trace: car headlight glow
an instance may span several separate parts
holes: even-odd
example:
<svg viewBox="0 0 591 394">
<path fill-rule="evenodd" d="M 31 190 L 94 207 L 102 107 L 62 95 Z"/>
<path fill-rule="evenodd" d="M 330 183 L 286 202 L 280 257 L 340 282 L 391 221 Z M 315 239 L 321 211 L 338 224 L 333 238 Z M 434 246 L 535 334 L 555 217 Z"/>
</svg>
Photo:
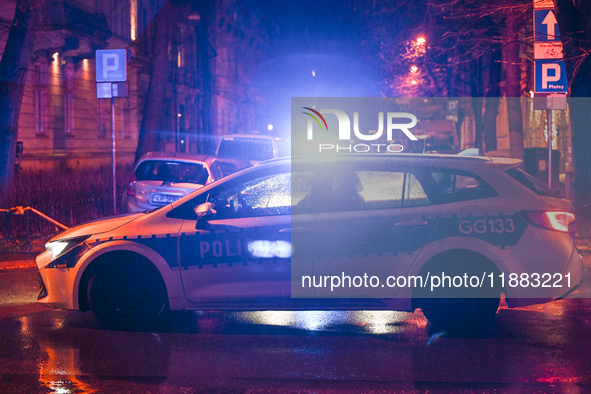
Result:
<svg viewBox="0 0 591 394">
<path fill-rule="evenodd" d="M 90 237 L 90 235 L 85 236 L 66 239 L 58 240 L 46 243 L 45 247 L 47 251 L 51 252 L 52 256 L 51 260 L 53 260 L 75 247 Z"/>
<path fill-rule="evenodd" d="M 46 250 L 51 252 L 52 254 L 52 260 L 62 254 L 62 253 L 66 248 L 68 246 L 69 242 L 65 241 L 54 241 L 52 242 L 47 242 L 45 246 Z"/>
</svg>

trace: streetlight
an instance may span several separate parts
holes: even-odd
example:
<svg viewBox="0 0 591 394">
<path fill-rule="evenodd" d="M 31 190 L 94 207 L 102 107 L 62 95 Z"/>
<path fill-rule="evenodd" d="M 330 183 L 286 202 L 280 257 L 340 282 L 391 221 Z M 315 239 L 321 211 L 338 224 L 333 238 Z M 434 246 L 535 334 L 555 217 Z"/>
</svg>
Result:
<svg viewBox="0 0 591 394">
<path fill-rule="evenodd" d="M 412 44 L 414 48 L 415 52 L 415 56 L 421 56 L 425 54 L 426 50 L 426 40 L 425 36 L 421 35 L 417 36 L 416 41 Z"/>
</svg>

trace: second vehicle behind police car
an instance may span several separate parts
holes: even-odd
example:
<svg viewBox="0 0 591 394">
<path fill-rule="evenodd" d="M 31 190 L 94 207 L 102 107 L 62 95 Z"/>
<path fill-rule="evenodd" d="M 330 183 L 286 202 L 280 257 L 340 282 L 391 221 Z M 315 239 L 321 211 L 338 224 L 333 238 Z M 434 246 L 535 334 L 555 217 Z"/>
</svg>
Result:
<svg viewBox="0 0 591 394">
<path fill-rule="evenodd" d="M 553 300 L 573 291 L 582 279 L 582 261 L 572 240 L 573 210 L 571 202 L 555 197 L 518 168 L 519 160 L 437 155 L 363 155 L 336 155 L 314 160 L 276 159 L 242 171 L 208 185 L 171 204 L 149 212 L 90 223 L 73 228 L 53 238 L 37 260 L 42 287 L 38 302 L 53 307 L 72 310 L 92 310 L 99 320 L 110 327 L 137 329 L 147 326 L 166 310 L 257 310 L 388 309 L 411 311 L 419 306 L 432 323 L 446 329 L 483 326 L 495 315 L 502 291 L 510 308 Z M 342 273 L 352 277 L 365 274 L 387 276 L 479 275 L 499 279 L 485 296 L 476 289 L 457 297 L 450 293 L 408 287 L 334 288 L 327 286 L 305 286 L 302 277 L 311 275 L 321 278 Z M 545 289 L 509 285 L 513 274 L 561 275 L 555 286 Z"/>
</svg>

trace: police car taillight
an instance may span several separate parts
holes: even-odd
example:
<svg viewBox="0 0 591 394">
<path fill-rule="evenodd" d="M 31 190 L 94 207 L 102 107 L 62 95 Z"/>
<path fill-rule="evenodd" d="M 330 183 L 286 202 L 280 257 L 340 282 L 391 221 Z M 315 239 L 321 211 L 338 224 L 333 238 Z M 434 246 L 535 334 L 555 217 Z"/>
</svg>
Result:
<svg viewBox="0 0 591 394">
<path fill-rule="evenodd" d="M 136 178 L 135 174 L 133 174 L 128 183 L 128 185 L 127 192 L 128 196 L 135 197 L 135 190 Z"/>
<path fill-rule="evenodd" d="M 561 211 L 527 211 L 523 212 L 524 216 L 533 224 L 540 227 L 563 232 L 572 232 L 574 228 L 575 217 L 574 213 Z"/>
</svg>

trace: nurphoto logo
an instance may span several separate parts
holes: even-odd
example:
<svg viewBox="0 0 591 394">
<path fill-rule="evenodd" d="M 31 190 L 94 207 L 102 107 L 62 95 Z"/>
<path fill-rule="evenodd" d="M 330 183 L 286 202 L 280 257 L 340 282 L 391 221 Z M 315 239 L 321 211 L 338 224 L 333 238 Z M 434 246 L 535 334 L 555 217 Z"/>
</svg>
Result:
<svg viewBox="0 0 591 394">
<path fill-rule="evenodd" d="M 321 109 L 318 111 L 310 107 L 303 107 L 306 111 L 302 113 L 309 116 L 307 124 L 307 140 L 314 140 L 314 128 L 316 123 L 321 132 L 329 132 L 328 124 L 325 118 L 322 114 L 330 114 L 335 115 L 338 122 L 338 137 L 339 141 L 346 141 L 350 144 L 346 145 L 326 143 L 322 143 L 318 145 L 319 152 L 328 151 L 353 153 L 380 152 L 400 153 L 404 148 L 402 145 L 393 143 L 389 144 L 383 143 L 364 143 L 352 144 L 351 121 L 348 115 L 343 111 L 335 109 Z M 417 124 L 417 119 L 415 115 L 404 112 L 387 112 L 384 117 L 384 112 L 378 112 L 378 125 L 377 130 L 367 133 L 363 133 L 359 127 L 359 112 L 353 112 L 353 134 L 356 139 L 363 141 L 378 141 L 384 134 L 384 128 L 386 131 L 386 141 L 393 141 L 393 131 L 398 130 L 402 131 L 410 140 L 416 141 L 417 139 L 410 130 Z"/>
</svg>

